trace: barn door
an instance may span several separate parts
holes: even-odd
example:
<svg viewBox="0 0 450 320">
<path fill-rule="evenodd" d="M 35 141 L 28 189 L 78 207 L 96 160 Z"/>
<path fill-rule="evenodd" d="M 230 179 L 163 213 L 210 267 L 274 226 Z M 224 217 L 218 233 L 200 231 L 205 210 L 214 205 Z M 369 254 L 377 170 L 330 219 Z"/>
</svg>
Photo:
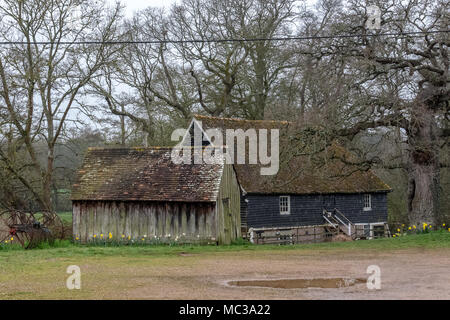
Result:
<svg viewBox="0 0 450 320">
<path fill-rule="evenodd" d="M 229 198 L 223 198 L 222 201 L 223 207 L 224 227 L 224 243 L 226 244 L 230 244 L 231 242 L 232 223 L 231 218 L 232 220 L 232 216 L 230 211 Z"/>
</svg>

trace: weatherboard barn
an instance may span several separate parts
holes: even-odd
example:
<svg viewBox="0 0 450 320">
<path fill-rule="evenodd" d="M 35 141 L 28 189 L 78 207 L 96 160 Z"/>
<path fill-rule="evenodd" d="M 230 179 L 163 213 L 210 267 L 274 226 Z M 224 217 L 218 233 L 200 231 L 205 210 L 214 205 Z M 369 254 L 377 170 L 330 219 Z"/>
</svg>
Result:
<svg viewBox="0 0 450 320">
<path fill-rule="evenodd" d="M 89 148 L 72 190 L 73 218 L 73 235 L 84 243 L 101 237 L 113 240 L 148 241 L 169 242 L 173 241 L 184 242 L 204 242 L 228 244 L 241 236 L 240 207 L 240 189 L 233 166 L 220 161 L 214 164 L 175 164 L 171 159 L 171 148 L 159 148 Z"/>
<path fill-rule="evenodd" d="M 288 138 L 293 136 L 292 132 L 299 132 L 299 128 L 292 128 L 295 124 L 285 121 L 255 120 L 246 120 L 195 115 L 189 126 L 189 133 L 197 129 L 202 131 L 202 145 L 214 145 L 214 141 L 210 141 L 207 134 L 208 129 L 217 129 L 226 134 L 227 129 L 240 130 L 247 134 L 249 129 L 262 130 L 279 129 L 279 169 L 275 175 L 261 175 L 261 164 L 249 164 L 248 159 L 246 163 L 240 165 L 234 161 L 234 166 L 241 192 L 241 221 L 242 233 L 252 230 L 254 235 L 269 230 L 286 230 L 291 237 L 294 228 L 301 227 L 295 233 L 301 233 L 304 239 L 308 240 L 308 231 L 311 236 L 309 240 L 316 238 L 313 233 L 320 235 L 316 240 L 324 239 L 328 231 L 338 231 L 354 238 L 361 237 L 368 238 L 388 232 L 387 219 L 388 215 L 387 204 L 387 195 L 392 189 L 367 168 L 362 168 L 352 163 L 353 155 L 340 145 L 334 143 L 320 149 L 307 138 L 303 140 L 304 148 L 300 153 L 307 149 L 310 155 L 299 155 L 299 147 Z M 186 138 L 185 144 L 194 144 L 192 138 L 189 142 Z"/>
</svg>

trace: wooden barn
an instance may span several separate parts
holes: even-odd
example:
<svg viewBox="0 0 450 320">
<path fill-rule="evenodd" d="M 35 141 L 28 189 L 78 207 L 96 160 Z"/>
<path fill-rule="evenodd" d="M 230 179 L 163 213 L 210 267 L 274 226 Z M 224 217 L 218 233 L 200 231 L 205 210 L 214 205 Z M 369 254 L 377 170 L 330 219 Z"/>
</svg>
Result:
<svg viewBox="0 0 450 320">
<path fill-rule="evenodd" d="M 315 144 L 308 135 L 299 144 L 295 144 L 288 138 L 293 136 L 292 132 L 302 132 L 295 124 L 285 121 L 245 120 L 195 115 L 190 124 L 189 132 L 193 132 L 195 125 L 202 130 L 202 145 L 214 145 L 214 141 L 208 141 L 207 129 L 218 129 L 225 133 L 227 129 L 241 129 L 245 132 L 249 129 L 278 129 L 280 133 L 280 149 L 279 169 L 276 175 L 260 175 L 261 164 L 248 164 L 248 158 L 246 163 L 234 165 L 241 191 L 241 219 L 243 234 L 248 230 L 286 230 L 292 236 L 292 229 L 305 235 L 320 230 L 323 239 L 328 230 L 339 230 L 351 237 L 372 237 L 376 232 L 385 233 L 387 226 L 387 194 L 392 190 L 369 169 L 352 163 L 354 156 L 336 143 L 321 148 Z M 194 140 L 189 141 L 185 138 L 184 144 L 192 144 Z M 311 153 L 303 156 L 302 153 Z"/>
<path fill-rule="evenodd" d="M 240 189 L 233 166 L 225 163 L 192 165 L 176 164 L 171 160 L 171 148 L 89 148 L 72 190 L 73 216 L 73 236 L 83 242 L 99 239 L 100 235 L 114 239 L 130 239 L 136 241 L 143 239 L 163 241 L 194 242 L 214 242 L 226 244 L 241 236 L 240 221 Z"/>
</svg>

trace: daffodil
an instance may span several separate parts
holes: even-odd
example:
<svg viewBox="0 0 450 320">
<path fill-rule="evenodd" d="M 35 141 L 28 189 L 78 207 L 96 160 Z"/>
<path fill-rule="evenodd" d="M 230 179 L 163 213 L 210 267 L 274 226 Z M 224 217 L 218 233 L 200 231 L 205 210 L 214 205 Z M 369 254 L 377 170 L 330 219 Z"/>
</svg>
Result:
<svg viewBox="0 0 450 320">
<path fill-rule="evenodd" d="M 447 226 L 445 225 L 447 224 L 443 223 L 443 227 Z"/>
<path fill-rule="evenodd" d="M 124 238 L 125 238 L 125 235 L 123 233 L 121 237 Z"/>
<path fill-rule="evenodd" d="M 394 238 L 397 236 L 394 234 L 393 237 Z"/>
<path fill-rule="evenodd" d="M 413 229 L 416 229 L 416 227 L 417 226 L 413 225 Z"/>
<path fill-rule="evenodd" d="M 100 234 L 100 237 L 103 238 L 103 234 Z"/>
<path fill-rule="evenodd" d="M 408 230 L 411 230 L 413 228 L 409 227 Z"/>
<path fill-rule="evenodd" d="M 13 241 L 14 239 L 12 236 L 10 240 Z"/>
<path fill-rule="evenodd" d="M 112 237 L 112 233 L 110 231 L 109 235 L 109 239 L 113 238 Z"/>
<path fill-rule="evenodd" d="M 92 236 L 95 238 L 98 236 L 95 234 Z"/>
<path fill-rule="evenodd" d="M 126 239 L 130 240 L 131 238 L 131 236 L 127 236 L 129 237 Z"/>
<path fill-rule="evenodd" d="M 400 232 L 400 229 L 398 227 L 397 231 Z"/>
</svg>

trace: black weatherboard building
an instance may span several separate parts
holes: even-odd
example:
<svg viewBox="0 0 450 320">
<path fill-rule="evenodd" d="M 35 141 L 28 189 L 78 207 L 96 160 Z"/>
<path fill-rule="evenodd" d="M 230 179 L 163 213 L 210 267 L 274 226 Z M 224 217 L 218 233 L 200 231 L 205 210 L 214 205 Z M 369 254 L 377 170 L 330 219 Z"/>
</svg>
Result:
<svg viewBox="0 0 450 320">
<path fill-rule="evenodd" d="M 279 129 L 280 150 L 279 169 L 276 175 L 260 175 L 261 164 L 248 164 L 248 156 L 245 164 L 234 164 L 241 191 L 241 221 L 243 231 L 277 230 L 298 227 L 307 235 L 309 227 L 323 228 L 324 233 L 332 228 L 353 237 L 371 237 L 377 231 L 387 229 L 387 194 L 392 190 L 370 170 L 358 167 L 354 156 L 336 142 L 326 147 L 322 150 L 306 139 L 303 143 L 302 153 L 298 154 L 298 145 L 292 143 L 291 139 L 295 124 L 286 121 L 246 120 L 213 117 L 196 115 L 190 124 L 191 138 L 195 126 L 204 131 L 202 145 L 215 143 L 209 140 L 206 131 L 212 128 L 220 129 L 225 135 L 227 129 L 242 129 L 244 132 L 249 129 L 268 129 Z M 314 150 L 315 147 L 319 151 L 304 155 L 303 150 Z M 193 138 L 188 144 L 192 144 Z"/>
</svg>

